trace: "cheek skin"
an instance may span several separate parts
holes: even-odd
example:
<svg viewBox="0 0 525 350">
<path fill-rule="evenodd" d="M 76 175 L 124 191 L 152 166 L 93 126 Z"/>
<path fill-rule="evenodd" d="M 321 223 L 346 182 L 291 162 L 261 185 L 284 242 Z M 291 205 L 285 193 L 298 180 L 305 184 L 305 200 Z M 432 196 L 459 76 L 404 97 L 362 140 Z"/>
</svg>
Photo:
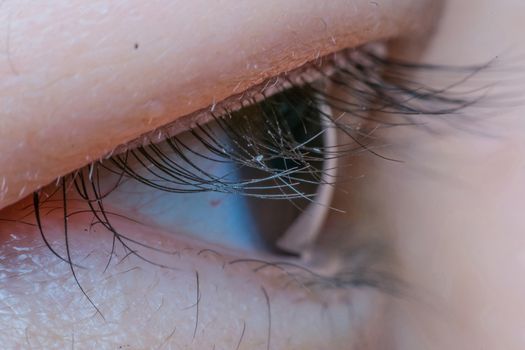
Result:
<svg viewBox="0 0 525 350">
<path fill-rule="evenodd" d="M 268 78 L 326 54 L 373 40 L 424 32 L 434 12 L 432 7 L 440 1 L 424 0 L 381 1 L 355 0 L 336 0 L 328 2 L 309 0 L 277 1 L 260 0 L 247 2 L 232 0 L 218 2 L 157 0 L 153 1 L 115 1 L 59 0 L 40 5 L 30 1 L 7 1 L 0 8 L 0 46 L 10 50 L 0 60 L 0 149 L 0 167 L 3 171 L 0 180 L 0 208 L 14 202 L 37 188 L 106 154 L 118 145 L 177 118 L 222 100 Z"/>
<path fill-rule="evenodd" d="M 35 228 L 18 224 L 1 224 L 0 229 L 0 246 L 2 286 L 1 295 L 2 305 L 0 343 L 7 347 L 31 346 L 58 347 L 100 348 L 155 348 L 159 346 L 196 349 L 229 348 L 235 349 L 242 336 L 240 349 L 267 349 L 269 325 L 269 307 L 271 316 L 270 345 L 272 349 L 331 349 L 376 348 L 382 326 L 382 295 L 366 289 L 352 289 L 345 291 L 316 291 L 293 282 L 292 277 L 277 269 L 265 269 L 255 273 L 256 265 L 245 263 L 229 264 L 235 257 L 227 254 L 208 251 L 201 253 L 198 244 L 117 219 L 112 221 L 126 236 L 171 253 L 160 253 L 129 243 L 143 257 L 166 267 L 160 267 L 125 253 L 119 243 L 111 265 L 104 272 L 111 249 L 111 236 L 97 224 L 87 233 L 91 218 L 79 216 L 70 217 L 69 236 L 74 262 L 83 267 L 75 269 L 81 285 L 103 314 L 104 320 L 81 293 L 73 279 L 68 264 L 59 261 L 43 244 Z M 65 255 L 61 215 L 53 213 L 45 217 L 47 236 L 59 253 Z M 2 218 L 9 217 L 9 211 L 3 211 Z M 200 277 L 197 291 L 196 271 Z M 263 287 L 269 298 L 268 307 Z"/>
</svg>

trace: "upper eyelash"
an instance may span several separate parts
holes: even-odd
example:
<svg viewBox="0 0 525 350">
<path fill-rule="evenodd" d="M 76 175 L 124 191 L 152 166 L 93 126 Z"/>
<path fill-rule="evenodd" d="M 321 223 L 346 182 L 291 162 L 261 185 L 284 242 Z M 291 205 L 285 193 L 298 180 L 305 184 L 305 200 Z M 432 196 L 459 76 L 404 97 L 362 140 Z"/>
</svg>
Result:
<svg viewBox="0 0 525 350">
<path fill-rule="evenodd" d="M 488 64 L 468 67 L 454 67 L 426 64 L 415 64 L 399 60 L 385 59 L 384 46 L 373 43 L 356 49 L 349 49 L 334 53 L 317 59 L 291 71 L 269 79 L 240 94 L 234 95 L 219 103 L 215 101 L 211 106 L 182 117 L 167 125 L 146 133 L 124 145 L 119 145 L 104 158 L 109 158 L 115 155 L 140 146 L 146 146 L 152 143 L 158 143 L 179 133 L 192 129 L 198 124 L 202 125 L 213 120 L 215 116 L 227 114 L 256 103 L 286 89 L 313 84 L 328 77 L 334 83 L 349 78 L 354 81 L 363 79 L 347 69 L 366 68 L 366 72 L 373 72 L 372 77 L 365 82 L 375 91 L 368 96 L 361 96 L 363 104 L 354 106 L 349 113 L 356 114 L 369 111 L 388 111 L 380 107 L 372 108 L 370 104 L 378 96 L 376 92 L 388 86 L 372 86 L 376 84 L 382 85 L 386 82 L 385 77 L 398 79 L 406 77 L 406 73 L 415 70 L 433 71 L 439 74 L 448 71 L 455 73 L 469 73 L 455 84 L 463 83 L 472 75 L 488 66 Z M 419 82 L 406 80 L 402 83 L 394 84 L 389 88 L 403 89 L 405 93 L 410 94 L 419 93 L 418 101 L 430 102 L 434 99 L 440 100 L 441 107 L 434 106 L 425 109 L 397 99 L 401 97 L 402 90 L 392 92 L 396 95 L 393 102 L 396 106 L 389 112 L 411 114 L 446 114 L 466 107 L 465 103 L 473 103 L 471 98 L 461 98 L 448 94 L 449 87 L 442 89 L 436 89 L 425 86 Z M 336 72 L 347 71 L 341 76 L 337 77 Z M 448 111 L 444 106 L 449 105 Z M 363 109 L 364 104 L 368 106 Z M 382 123 L 389 124 L 383 120 Z M 346 102 L 347 107 L 351 106 Z M 372 78 L 376 78 L 375 83 Z"/>
<path fill-rule="evenodd" d="M 320 170 L 312 166 L 312 162 L 322 162 L 326 156 L 336 156 L 334 151 L 320 147 L 315 148 L 306 143 L 302 144 L 295 140 L 285 120 L 280 120 L 278 113 L 266 113 L 261 109 L 273 107 L 266 100 L 257 105 L 261 110 L 260 117 L 253 120 L 229 114 L 226 118 L 215 117 L 215 125 L 233 142 L 233 146 L 227 145 L 217 138 L 216 133 L 206 125 L 199 125 L 190 132 L 212 155 L 204 155 L 193 149 L 176 136 L 166 140 L 170 154 L 165 153 L 155 144 L 128 151 L 122 155 L 115 156 L 109 160 L 112 164 L 108 166 L 106 161 L 94 164 L 110 170 L 112 165 L 117 168 L 116 172 L 121 172 L 143 183 L 168 192 L 191 192 L 214 191 L 230 193 L 239 193 L 264 197 L 264 189 L 285 189 L 293 185 L 289 181 L 320 181 Z M 234 182 L 211 174 L 186 158 L 186 152 L 216 162 L 230 162 L 246 168 L 252 168 L 269 175 L 244 181 Z M 131 156 L 142 165 L 146 163 L 155 165 L 150 172 L 154 178 L 173 183 L 173 187 L 157 184 L 150 178 L 142 176 L 132 169 L 126 159 Z M 293 163 L 295 168 L 287 170 L 277 168 L 270 163 L 278 158 Z M 271 197 L 289 199 L 295 196 L 291 193 L 284 193 Z M 315 123 L 311 116 L 303 114 L 301 122 Z M 286 180 L 286 184 L 273 186 L 265 182 Z M 311 175 L 311 180 L 296 177 L 305 174 Z M 307 196 L 307 194 L 297 194 L 297 196 Z M 308 97 L 305 93 L 302 98 Z"/>
<path fill-rule="evenodd" d="M 334 74 L 327 75 L 320 69 L 323 84 L 331 84 L 338 87 L 349 99 L 342 98 L 332 95 L 322 88 L 318 82 L 295 82 L 289 81 L 288 90 L 281 93 L 281 98 L 311 100 L 310 111 L 315 111 L 319 104 L 325 104 L 341 112 L 374 124 L 374 128 L 378 126 L 398 126 L 416 123 L 410 116 L 452 114 L 473 103 L 473 99 L 460 98 L 448 90 L 428 87 L 418 82 L 409 80 L 406 73 L 414 70 L 439 71 L 436 66 L 414 65 L 403 62 L 387 60 L 364 48 L 338 53 L 346 58 L 338 61 Z M 82 169 L 61 178 L 56 189 L 47 195 L 43 190 L 35 192 L 33 198 L 33 208 L 37 226 L 46 245 L 52 252 L 71 266 L 72 272 L 77 266 L 68 254 L 65 258 L 56 252 L 46 238 L 43 226 L 41 208 L 61 191 L 65 219 L 69 216 L 66 204 L 68 200 L 67 193 L 73 188 L 87 205 L 97 221 L 113 234 L 113 249 L 115 249 L 115 242 L 119 242 L 127 252 L 145 260 L 138 252 L 131 248 L 129 244 L 138 244 L 151 249 L 160 250 L 155 247 L 150 247 L 133 240 L 118 232 L 111 224 L 110 217 L 111 213 L 107 212 L 103 202 L 108 193 L 102 193 L 99 181 L 99 170 L 108 168 L 111 162 L 125 174 L 126 168 L 126 152 L 112 158 L 96 162 Z M 324 149 L 320 148 L 318 152 L 305 146 L 298 148 L 300 152 L 292 153 L 277 142 L 273 144 L 274 148 L 267 157 L 278 156 L 299 162 L 310 161 L 321 161 L 326 157 L 339 157 L 358 151 L 367 151 L 382 157 L 382 155 L 369 147 L 370 136 L 368 132 L 358 129 L 352 124 L 347 124 L 339 119 L 324 115 L 329 120 L 328 127 L 335 127 L 348 137 L 348 143 L 341 144 L 338 150 Z M 361 276 L 352 275 L 351 279 L 346 278 L 346 271 L 337 276 L 332 276 L 332 284 L 323 277 L 312 274 L 310 278 L 319 279 L 317 284 L 325 286 L 329 285 L 337 287 L 360 284 L 387 289 L 381 281 L 364 274 L 368 272 L 360 269 Z M 203 186 L 210 183 L 208 179 L 202 179 L 202 171 L 193 168 L 193 172 L 185 172 L 186 177 L 197 181 L 194 187 L 195 191 L 210 190 L 249 194 L 250 187 L 245 183 L 224 183 L 214 188 Z M 245 166 L 252 166 L 264 171 L 260 159 L 254 158 L 252 153 L 238 154 L 236 158 L 222 152 L 216 152 L 218 156 Z M 296 180 L 293 172 L 279 172 L 267 166 L 271 176 L 260 180 L 280 179 L 285 181 Z M 246 135 L 234 131 L 236 126 L 231 124 L 227 118 L 215 116 L 217 122 L 229 129 L 231 138 L 239 137 L 246 142 Z M 153 144 L 126 151 L 128 156 L 153 150 L 158 146 Z M 372 119 L 369 112 L 377 114 L 399 115 L 402 120 Z M 311 180 L 320 178 L 320 169 L 306 167 Z M 289 193 L 278 197 L 282 199 L 299 198 L 309 198 L 309 194 L 301 194 L 297 197 Z M 196 138 L 200 133 L 206 135 L 206 126 L 198 126 L 192 132 Z M 166 141 L 175 144 L 178 136 L 174 136 Z M 67 219 L 64 223 L 65 237 L 67 241 Z M 108 267 L 113 255 L 113 250 L 108 259 Z M 218 150 L 209 143 L 209 148 Z M 272 122 L 270 118 L 261 122 Z M 466 72 L 473 72 L 470 67 Z"/>
<path fill-rule="evenodd" d="M 252 191 L 257 185 L 270 180 L 298 180 L 294 175 L 305 171 L 315 178 L 320 179 L 319 169 L 311 168 L 310 161 L 322 161 L 327 157 L 339 157 L 357 149 L 368 148 L 359 139 L 365 132 L 337 120 L 319 109 L 319 104 L 324 104 L 355 117 L 370 121 L 369 112 L 396 114 L 401 114 L 406 117 L 412 115 L 432 115 L 451 114 L 467 106 L 472 101 L 447 95 L 445 90 L 433 89 L 411 81 L 403 80 L 402 84 L 386 81 L 384 77 L 386 73 L 385 66 L 403 69 L 418 68 L 432 69 L 437 68 L 432 66 L 419 67 L 393 61 L 388 61 L 367 50 L 352 50 L 345 52 L 345 60 L 337 59 L 336 74 L 327 75 L 318 67 L 319 76 L 324 76 L 324 80 L 343 87 L 354 102 L 331 96 L 316 85 L 305 81 L 299 82 L 300 87 L 294 88 L 297 83 L 288 80 L 288 89 L 280 93 L 281 99 L 288 99 L 291 106 L 302 103 L 310 104 L 310 111 L 317 113 L 328 120 L 328 126 L 337 128 L 347 135 L 356 144 L 350 147 L 342 147 L 338 150 L 318 148 L 314 149 L 305 145 L 297 145 L 293 139 L 286 139 L 290 134 L 273 135 L 269 147 L 265 135 L 249 135 L 250 122 L 262 122 L 268 130 L 283 129 L 283 121 L 275 118 L 275 113 L 261 113 L 261 120 L 249 121 L 243 130 L 239 130 L 239 125 L 232 121 L 232 115 L 237 113 L 226 110 L 222 116 L 210 113 L 218 126 L 238 145 L 243 144 L 238 150 L 227 149 L 215 137 L 206 125 L 197 124 L 190 132 L 217 157 L 213 161 L 230 161 L 244 167 L 249 167 L 268 173 L 268 176 L 242 183 L 226 183 L 208 174 L 184 159 L 184 152 L 196 153 L 175 136 L 166 139 L 171 153 L 179 157 L 178 161 L 184 163 L 185 167 L 165 155 L 154 142 L 126 151 L 122 154 L 111 157 L 109 161 L 101 161 L 91 164 L 89 174 L 93 173 L 95 166 L 110 169 L 114 165 L 119 172 L 158 189 L 170 192 L 195 192 L 208 191 L 231 192 L 263 196 Z M 158 170 L 167 176 L 173 175 L 173 183 L 184 184 L 184 188 L 171 188 L 155 184 L 148 179 L 136 173 L 126 163 L 129 156 L 140 162 L 155 163 Z M 276 158 L 288 159 L 305 167 L 298 170 L 284 172 L 267 166 L 267 160 Z M 375 120 L 381 124 L 390 126 L 414 123 L 410 120 L 403 123 Z M 268 97 L 265 93 L 261 92 L 263 98 L 259 105 L 265 105 Z M 288 193 L 276 198 L 290 199 L 293 194 Z M 275 136 L 290 142 L 277 144 Z M 312 122 L 307 116 L 300 115 L 305 121 Z M 281 188 L 285 189 L 291 186 L 286 182 Z M 165 176 L 156 175 L 152 176 L 166 180 Z M 249 101 L 253 106 L 256 100 L 253 96 L 253 101 Z M 308 196 L 308 194 L 296 194 L 296 196 Z M 380 156 L 376 151 L 366 150 Z M 260 147 L 263 141 L 266 147 Z M 378 106 L 377 99 L 382 100 Z M 316 69 L 314 64 L 310 69 Z"/>
</svg>

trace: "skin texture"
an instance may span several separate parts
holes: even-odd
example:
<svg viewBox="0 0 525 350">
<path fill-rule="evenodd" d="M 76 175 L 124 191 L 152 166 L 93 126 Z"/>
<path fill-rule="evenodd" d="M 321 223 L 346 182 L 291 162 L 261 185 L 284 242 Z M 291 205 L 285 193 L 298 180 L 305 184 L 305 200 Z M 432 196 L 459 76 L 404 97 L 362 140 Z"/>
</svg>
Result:
<svg viewBox="0 0 525 350">
<path fill-rule="evenodd" d="M 359 245 L 385 247 L 373 263 L 387 263 L 390 273 L 406 282 L 407 288 L 398 298 L 367 288 L 305 290 L 300 284 L 290 283 L 290 276 L 277 269 L 255 271 L 250 263 L 230 264 L 240 254 L 118 219 L 114 222 L 132 238 L 165 249 L 166 254 L 140 248 L 145 257 L 168 267 L 161 268 L 118 250 L 113 264 L 104 272 L 112 237 L 102 230 L 85 231 L 92 219 L 87 214 L 70 218 L 71 248 L 75 263 L 87 268 L 76 269 L 81 284 L 105 318 L 101 317 L 79 290 L 68 267 L 48 251 L 34 228 L 21 222 L 3 222 L 0 226 L 1 246 L 0 343 L 7 347 L 48 348 L 142 348 L 237 349 L 284 349 L 524 349 L 522 332 L 525 321 L 523 269 L 524 246 L 522 214 L 525 207 L 525 134 L 522 104 L 495 97 L 463 111 L 463 115 L 444 118 L 424 119 L 425 126 L 401 127 L 379 130 L 376 135 L 386 144 L 381 153 L 404 161 L 391 163 L 366 152 L 360 157 L 349 159 L 347 191 L 336 191 L 335 207 L 347 209 L 347 214 L 331 213 L 319 244 L 322 253 L 333 258 L 318 271 L 338 269 L 339 258 Z M 476 89 L 496 81 L 500 83 L 490 89 L 491 96 L 524 96 L 524 78 L 515 67 L 525 51 L 520 35 L 525 7 L 520 1 L 450 0 L 431 40 L 426 41 L 424 55 L 411 55 L 402 42 L 396 44 L 396 54 L 441 64 L 481 64 L 500 56 L 491 67 L 466 85 Z M 6 126 L 22 132 L 30 124 L 23 119 L 1 118 L 2 148 L 14 151 L 4 152 L 2 169 L 46 173 L 35 159 L 45 154 L 61 170 L 83 163 L 87 154 L 66 149 L 66 155 L 55 154 L 56 128 L 43 128 L 40 133 L 49 142 L 38 156 L 23 147 L 16 149 L 19 132 L 4 132 Z M 46 214 L 48 237 L 61 254 L 65 254 L 60 211 Z M 73 125 L 70 108 L 85 108 L 84 104 L 66 103 L 62 113 L 53 114 L 66 131 Z M 131 131 L 121 131 L 90 155 L 94 156 L 140 131 L 138 127 Z M 16 219 L 29 199 L 1 212 L 3 218 Z M 50 110 L 59 105 L 56 98 L 70 98 L 63 87 L 50 97 Z M 413 76 L 429 85 L 441 83 L 435 76 Z M 404 9 L 402 1 L 378 3 L 389 9 Z M 13 50 L 13 65 L 22 74 L 24 66 Z M 19 182 L 34 186 L 45 177 L 30 182 L 24 174 Z M 110 84 L 108 90 L 94 97 L 104 100 L 115 85 Z M 18 92 L 0 93 L 0 98 L 18 97 Z M 27 170 L 20 168 L 19 158 L 25 159 Z M 36 114 L 34 118 L 34 128 L 42 127 Z M 211 248 L 220 254 L 207 251 L 199 254 L 202 248 Z M 6 63 L 6 75 L 14 69 Z M 82 127 L 83 116 L 75 120 Z"/>
</svg>

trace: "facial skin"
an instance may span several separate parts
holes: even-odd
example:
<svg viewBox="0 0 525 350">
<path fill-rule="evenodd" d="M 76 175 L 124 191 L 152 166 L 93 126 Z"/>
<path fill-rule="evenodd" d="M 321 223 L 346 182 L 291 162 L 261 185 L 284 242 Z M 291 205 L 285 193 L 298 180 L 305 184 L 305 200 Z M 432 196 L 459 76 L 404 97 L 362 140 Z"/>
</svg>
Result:
<svg viewBox="0 0 525 350">
<path fill-rule="evenodd" d="M 251 264 L 227 264 L 238 256 L 229 251 L 197 253 L 208 245 L 117 219 L 115 224 L 136 240 L 176 253 L 165 254 L 142 248 L 144 256 L 170 268 L 156 266 L 120 251 L 114 263 L 104 272 L 112 237 L 101 229 L 84 233 L 92 219 L 88 214 L 70 218 L 72 256 L 82 268 L 76 269 L 81 285 L 99 309 L 101 314 L 83 297 L 66 263 L 60 261 L 44 246 L 36 228 L 17 222 L 4 222 L 1 226 L 0 343 L 7 347 L 152 348 L 236 349 L 298 349 L 522 349 L 525 345 L 521 332 L 525 323 L 522 296 L 523 225 L 525 162 L 522 107 L 492 108 L 487 101 L 487 109 L 469 110 L 483 117 L 464 119 L 473 130 L 440 120 L 425 119 L 426 128 L 402 127 L 381 130 L 388 154 L 405 162 L 396 164 L 368 154 L 353 160 L 349 192 L 337 192 L 336 204 L 349 210 L 347 215 L 331 213 L 323 233 L 323 247 L 332 255 L 356 240 L 381 240 L 395 256 L 388 268 L 409 287 L 403 295 L 395 298 L 371 289 L 308 291 L 296 284 L 283 285 L 289 278 L 276 268 L 257 273 Z M 230 95 L 240 81 L 243 88 L 323 53 L 375 39 L 403 36 L 427 23 L 432 14 L 423 1 L 378 2 L 370 10 L 368 1 L 335 1 L 331 6 L 305 1 L 274 5 L 266 1 L 249 8 L 226 5 L 216 9 L 208 2 L 191 2 L 169 6 L 161 1 L 148 5 L 131 30 L 126 20 L 142 4 L 131 7 L 129 1 L 100 24 L 103 13 L 95 3 L 68 2 L 70 19 L 76 23 L 80 12 L 94 21 L 80 23 L 83 35 L 51 23 L 69 23 L 58 19 L 60 1 L 44 13 L 30 3 L 4 1 L 0 9 L 14 34 L 5 41 L 10 53 L 2 67 L 2 78 L 0 132 L 1 165 L 9 185 L 2 195 L 2 207 L 15 201 L 24 185 L 27 193 L 148 130 Z M 520 18 L 525 6 L 518 1 L 456 0 L 448 2 L 439 24 L 421 59 L 442 64 L 468 64 L 484 62 L 511 49 L 513 58 L 525 51 L 515 34 L 520 32 Z M 64 253 L 61 212 L 46 214 L 48 238 Z M 515 76 L 513 81 L 493 90 L 523 94 L 523 77 Z M 234 30 L 233 20 L 257 23 L 256 33 Z M 314 22 L 327 25 L 314 46 L 303 46 L 316 32 Z M 510 81 L 503 59 L 501 73 L 491 75 L 490 81 Z M 164 58 L 180 39 L 182 59 Z M 18 218 L 17 206 L 0 211 L 1 218 Z M 297 50 L 297 60 L 282 61 L 282 50 Z M 78 46 L 66 45 L 53 34 L 77 39 Z M 178 32 L 172 36 L 164 34 L 176 21 Z M 242 37 L 247 34 L 260 35 L 260 42 Z M 230 39 L 217 42 L 211 34 Z M 262 65 L 261 72 L 245 63 Z M 34 37 L 35 41 L 20 41 L 21 37 Z M 280 34 L 292 30 L 292 38 Z M 97 38 L 97 46 L 85 46 Z"/>
</svg>

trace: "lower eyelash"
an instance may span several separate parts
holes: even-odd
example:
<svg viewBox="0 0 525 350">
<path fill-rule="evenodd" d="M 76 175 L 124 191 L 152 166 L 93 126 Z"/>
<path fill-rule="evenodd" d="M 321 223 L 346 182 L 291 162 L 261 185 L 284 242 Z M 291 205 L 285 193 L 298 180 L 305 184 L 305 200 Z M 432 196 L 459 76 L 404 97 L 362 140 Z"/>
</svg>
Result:
<svg viewBox="0 0 525 350">
<path fill-rule="evenodd" d="M 459 97 L 447 89 L 433 88 L 407 78 L 407 73 L 417 70 L 441 73 L 446 67 L 413 64 L 385 59 L 364 47 L 339 53 L 345 60 L 338 60 L 333 73 L 327 76 L 320 68 L 318 72 L 323 78 L 316 82 L 290 83 L 287 89 L 271 97 L 263 96 L 262 100 L 240 110 L 213 117 L 217 129 L 224 133 L 235 147 L 225 146 L 209 125 L 198 125 L 190 132 L 213 156 L 199 154 L 176 135 L 164 141 L 169 149 L 169 155 L 157 143 L 139 147 L 94 163 L 60 179 L 56 190 L 49 195 L 40 190 L 33 195 L 33 207 L 37 226 L 46 245 L 56 256 L 70 265 L 74 278 L 76 266 L 69 253 L 62 257 L 46 239 L 42 221 L 42 206 L 61 191 L 64 214 L 64 232 L 67 246 L 67 218 L 72 214 L 67 211 L 68 192 L 74 191 L 88 207 L 97 222 L 113 234 L 113 248 L 107 263 L 108 267 L 117 241 L 127 252 L 153 264 L 132 248 L 131 244 L 162 251 L 128 238 L 117 231 L 111 223 L 110 216 L 103 204 L 105 198 L 125 180 L 133 179 L 160 191 L 179 193 L 214 191 L 282 200 L 298 200 L 315 201 L 315 191 L 309 193 L 302 190 L 299 185 L 318 185 L 323 181 L 333 186 L 338 179 L 324 176 L 322 162 L 327 159 L 365 151 L 386 159 L 369 145 L 374 130 L 379 128 L 414 124 L 416 117 L 455 114 L 476 100 Z M 185 157 L 188 152 L 215 162 L 231 162 L 240 167 L 249 168 L 258 172 L 259 177 L 235 181 L 214 176 Z M 310 275 L 318 284 L 335 286 L 364 285 L 385 289 L 378 277 L 371 279 L 365 276 L 366 271 L 362 270 L 362 274 L 349 279 L 343 275 L 327 277 Z M 326 128 L 335 128 L 348 139 L 336 148 L 323 146 L 321 138 Z M 301 140 L 291 130 L 290 120 L 284 119 L 279 107 L 295 111 L 296 122 L 307 131 Z M 104 190 L 100 182 L 100 174 L 103 170 L 116 174 L 115 183 Z M 242 115 L 250 108 L 260 110 L 259 118 L 249 119 Z M 147 168 L 150 176 L 141 175 L 131 163 L 132 159 L 141 169 Z M 322 104 L 340 113 L 336 118 L 323 111 Z M 330 93 L 332 88 L 337 88 L 338 95 Z M 474 71 L 473 67 L 464 69 L 468 73 Z M 370 127 L 363 130 L 363 122 Z M 260 262 L 274 266 L 279 264 Z M 313 129 L 309 134 L 307 126 Z"/>
</svg>

